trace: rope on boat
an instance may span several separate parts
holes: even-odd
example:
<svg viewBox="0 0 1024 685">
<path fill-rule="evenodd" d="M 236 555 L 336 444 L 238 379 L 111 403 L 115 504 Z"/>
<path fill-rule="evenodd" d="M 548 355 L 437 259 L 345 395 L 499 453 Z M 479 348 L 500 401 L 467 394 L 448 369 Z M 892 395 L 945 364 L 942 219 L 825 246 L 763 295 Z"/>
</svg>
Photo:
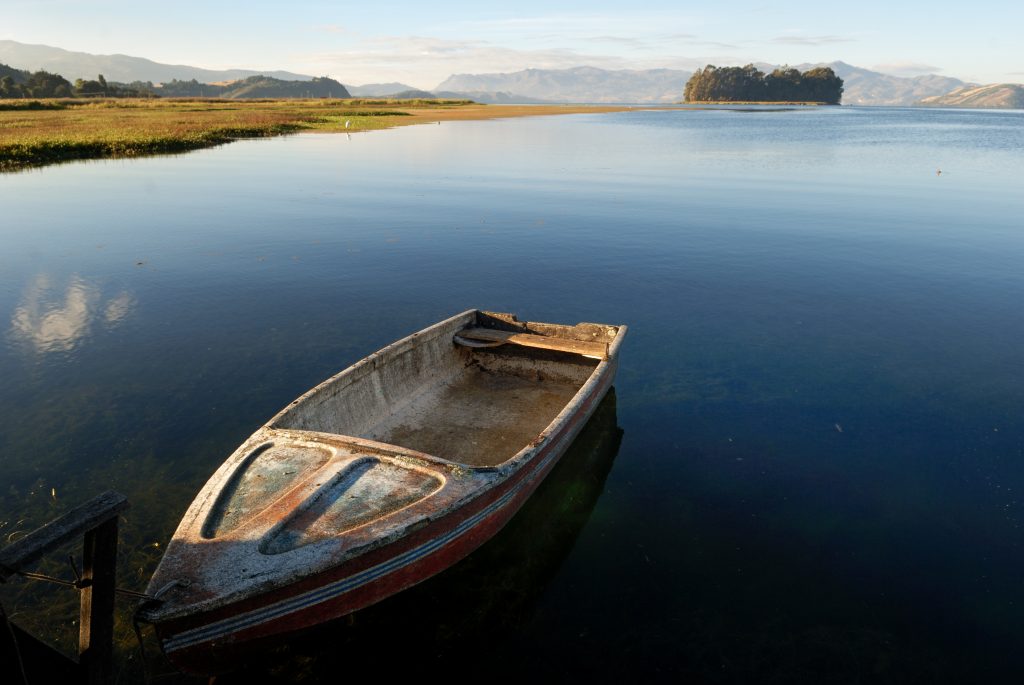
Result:
<svg viewBox="0 0 1024 685">
<path fill-rule="evenodd" d="M 18 571 L 17 574 L 27 579 L 49 582 L 59 585 L 76 588 L 80 590 L 91 586 L 92 584 L 90 580 L 81 579 L 74 581 L 58 578 L 39 573 L 27 572 Z M 161 601 L 160 598 L 166 591 L 176 586 L 187 586 L 187 583 L 180 581 L 173 581 L 153 595 L 123 588 L 115 587 L 115 593 L 125 596 L 148 601 Z"/>
<path fill-rule="evenodd" d="M 140 612 L 148 603 L 159 602 L 164 594 L 175 587 L 188 587 L 191 583 L 187 580 L 178 579 L 168 583 L 152 594 L 114 587 L 117 594 L 144 600 L 132 613 L 132 624 L 137 640 L 145 681 L 150 682 L 148 662 L 141 625 L 144 621 L 140 616 Z M 47 582 L 80 590 L 92 586 L 92 580 L 83 578 L 78 568 L 73 555 L 68 555 L 68 563 L 75 580 L 69 580 L 40 573 L 25 571 L 17 571 L 16 574 L 27 579 Z M 0 605 L 0 620 L 7 628 L 12 645 L 17 657 L 22 683 L 29 685 L 17 640 L 1 603 Z"/>
<path fill-rule="evenodd" d="M 69 555 L 68 562 L 75 580 L 69 580 L 40 573 L 25 571 L 17 571 L 16 574 L 27 579 L 47 582 L 80 590 L 92 586 L 92 581 L 88 579 L 83 579 L 78 569 L 73 556 Z M 180 586 L 187 587 L 190 583 L 184 580 L 175 580 L 160 588 L 154 595 L 123 588 L 115 587 L 115 593 L 125 596 L 148 601 L 161 601 L 161 597 L 172 588 Z"/>
<path fill-rule="evenodd" d="M 142 629 L 138 611 L 132 612 L 132 625 L 136 637 L 140 655 L 142 668 L 145 682 L 150 683 L 149 666 L 142 633 Z"/>
<path fill-rule="evenodd" d="M 148 659 L 145 648 L 141 625 L 144 621 L 140 616 L 140 609 L 145 608 L 145 603 L 154 602 L 160 602 L 163 595 L 174 587 L 188 587 L 191 582 L 184 580 L 173 580 L 153 594 L 149 594 L 121 588 L 115 588 L 115 593 L 145 601 L 132 614 L 132 626 L 136 637 L 144 675 L 145 682 L 150 682 L 150 677 Z M 91 580 L 83 579 L 75 563 L 73 556 L 69 555 L 68 563 L 76 580 L 69 580 L 38 573 L 19 570 L 16 574 L 27 579 L 47 582 L 80 590 L 91 586 Z M 28 684 L 16 638 L 3 610 L 0 604 L 0 616 L 10 632 L 10 639 L 16 651 L 23 684 Z"/>
<path fill-rule="evenodd" d="M 142 631 L 142 623 L 149 623 L 141 615 L 149 604 L 162 602 L 161 597 L 170 590 L 176 587 L 182 587 L 187 588 L 192 582 L 188 580 L 176 579 L 163 586 L 152 595 L 146 595 L 146 601 L 138 605 L 132 615 L 132 624 L 137 640 L 144 676 L 145 682 L 150 683 L 149 666 Z M 159 643 L 162 648 L 162 643 Z"/>
</svg>

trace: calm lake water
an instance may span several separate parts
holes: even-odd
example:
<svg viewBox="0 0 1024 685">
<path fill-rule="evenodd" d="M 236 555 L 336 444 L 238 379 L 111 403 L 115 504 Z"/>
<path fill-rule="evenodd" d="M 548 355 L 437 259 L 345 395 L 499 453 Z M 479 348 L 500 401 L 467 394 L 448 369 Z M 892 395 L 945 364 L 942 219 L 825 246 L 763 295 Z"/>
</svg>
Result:
<svg viewBox="0 0 1024 685">
<path fill-rule="evenodd" d="M 538 321 L 627 323 L 630 328 L 614 393 L 552 479 L 495 542 L 435 580 L 286 646 L 231 678 L 336 682 L 339 673 L 420 673 L 426 668 L 490 669 L 543 681 L 554 677 L 712 682 L 1017 682 L 1024 665 L 1024 152 L 1024 112 L 837 108 L 782 111 L 665 111 L 453 123 L 353 135 L 306 135 L 245 142 L 182 156 L 72 164 L 0 177 L 0 543 L 105 489 L 118 488 L 133 504 L 122 525 L 122 584 L 140 589 L 194 493 L 232 450 L 282 406 L 316 383 L 393 340 L 470 307 L 507 311 Z M 55 642 L 73 640 L 77 598 L 71 592 L 19 582 L 2 590 L 7 612 Z M 123 681 L 140 679 L 129 624 L 122 616 Z M 58 559 L 45 568 L 69 576 Z"/>
</svg>

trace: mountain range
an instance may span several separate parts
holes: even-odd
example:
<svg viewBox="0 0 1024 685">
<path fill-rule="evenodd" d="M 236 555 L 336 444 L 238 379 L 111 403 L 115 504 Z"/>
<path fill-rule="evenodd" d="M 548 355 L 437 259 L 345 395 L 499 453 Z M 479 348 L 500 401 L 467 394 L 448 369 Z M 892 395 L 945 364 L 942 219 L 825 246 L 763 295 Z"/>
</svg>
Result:
<svg viewBox="0 0 1024 685">
<path fill-rule="evenodd" d="M 546 101 L 582 103 L 658 103 L 665 104 L 680 101 L 684 87 L 693 72 L 669 69 L 629 70 L 607 70 L 584 66 L 560 70 L 528 69 L 512 73 L 482 74 L 455 74 L 437 86 L 435 90 L 460 92 L 481 91 L 513 93 Z"/>
<path fill-rule="evenodd" d="M 311 80 L 313 77 L 285 71 L 258 71 L 241 69 L 213 70 L 184 65 L 169 65 L 142 58 L 118 54 L 110 55 L 97 55 L 42 45 L 25 44 L 10 40 L 0 40 L 0 63 L 31 71 L 43 70 L 61 75 L 72 82 L 78 79 L 94 79 L 101 73 L 107 80 L 128 83 L 135 81 L 151 81 L 155 83 L 177 80 L 195 80 L 205 83 L 210 83 L 237 80 L 256 75 L 262 75 L 285 80 Z"/>
<path fill-rule="evenodd" d="M 417 90 L 415 87 L 405 84 L 397 82 L 389 83 L 376 83 L 366 84 L 359 86 L 351 84 L 345 84 L 346 88 L 353 97 L 379 97 L 391 95 L 398 93 Z"/>
<path fill-rule="evenodd" d="M 795 67 L 802 71 L 818 66 L 829 66 L 844 82 L 844 92 L 842 103 L 848 105 L 868 105 L 911 106 L 924 97 L 944 94 L 968 84 L 958 79 L 931 74 L 908 78 L 888 75 L 847 64 L 841 60 L 825 64 L 805 64 Z"/>
<path fill-rule="evenodd" d="M 672 69 L 610 70 L 582 66 L 568 69 L 530 69 L 509 73 L 475 74 L 453 74 L 429 92 L 434 96 L 448 98 L 467 98 L 486 103 L 622 103 L 659 104 L 680 102 L 685 84 L 693 72 Z M 123 55 L 96 55 L 41 45 L 32 45 L 0 39 L 0 64 L 33 71 L 41 69 L 60 74 L 72 81 L 79 78 L 91 79 L 102 73 L 108 81 L 129 82 L 138 81 L 165 82 L 195 80 L 205 83 L 239 81 L 255 75 L 263 75 L 287 81 L 312 81 L 311 76 L 284 71 L 258 71 L 242 69 L 214 70 L 184 65 L 169 65 L 142 58 Z M 909 78 L 889 75 L 837 61 L 832 63 L 794 65 L 802 71 L 817 66 L 830 66 L 846 83 L 842 104 L 909 106 L 919 103 L 934 104 L 930 99 L 977 86 L 951 77 L 928 75 Z M 354 97 L 375 97 L 413 94 L 422 98 L 426 93 L 402 82 L 345 86 Z M 999 84 L 1007 95 L 1001 98 L 987 97 L 986 102 L 1014 103 L 1012 84 Z M 756 64 L 763 71 L 770 71 L 778 65 Z M 963 96 L 960 101 L 967 103 L 981 100 Z M 1012 104 L 992 104 L 987 106 L 1008 107 Z"/>
<path fill-rule="evenodd" d="M 982 108 L 1017 109 L 1024 109 L 1024 85 L 1004 83 L 981 86 L 970 85 L 964 86 L 944 95 L 927 97 L 915 104 L 922 106 Z"/>
<path fill-rule="evenodd" d="M 528 69 L 512 73 L 453 75 L 439 85 L 438 90 L 461 91 L 474 90 L 510 92 L 555 102 L 581 102 L 600 103 L 623 102 L 648 104 L 677 102 L 681 100 L 683 88 L 693 72 L 667 69 L 609 71 L 590 67 L 579 67 L 571 69 L 551 70 Z M 931 75 L 910 78 L 892 76 L 836 61 L 829 63 L 795 65 L 801 71 L 820 66 L 830 67 L 844 82 L 843 104 L 909 106 L 928 96 L 942 95 L 968 84 L 956 78 Z M 757 67 L 767 73 L 780 66 L 758 62 Z"/>
<path fill-rule="evenodd" d="M 386 97 L 400 99 L 431 98 L 452 99 L 470 99 L 476 102 L 486 104 L 547 104 L 551 101 L 500 91 L 485 91 L 479 90 L 451 91 L 439 88 L 432 91 L 425 91 L 406 84 L 394 82 L 395 83 L 367 84 L 360 86 L 346 84 L 346 88 L 353 97 Z"/>
</svg>

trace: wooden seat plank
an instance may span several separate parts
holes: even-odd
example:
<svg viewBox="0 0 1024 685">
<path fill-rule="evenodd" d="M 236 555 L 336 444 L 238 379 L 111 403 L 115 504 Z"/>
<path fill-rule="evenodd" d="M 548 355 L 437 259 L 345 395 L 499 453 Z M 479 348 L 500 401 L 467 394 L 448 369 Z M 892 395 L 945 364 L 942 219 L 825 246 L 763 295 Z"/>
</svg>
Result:
<svg viewBox="0 0 1024 685">
<path fill-rule="evenodd" d="M 483 328 L 468 328 L 459 331 L 456 335 L 464 339 L 513 344 L 528 347 L 561 351 L 579 354 L 603 360 L 607 359 L 608 344 L 602 342 L 580 341 L 554 337 Z"/>
</svg>

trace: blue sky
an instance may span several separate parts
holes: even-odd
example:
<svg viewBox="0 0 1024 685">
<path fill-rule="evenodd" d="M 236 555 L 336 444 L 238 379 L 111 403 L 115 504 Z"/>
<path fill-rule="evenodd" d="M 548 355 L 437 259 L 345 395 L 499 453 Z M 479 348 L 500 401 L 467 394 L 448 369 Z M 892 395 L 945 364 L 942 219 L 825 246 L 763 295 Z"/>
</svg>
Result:
<svg viewBox="0 0 1024 685">
<path fill-rule="evenodd" d="M 735 0 L 727 3 L 661 2 L 541 2 L 526 0 L 494 6 L 478 1 L 338 2 L 315 0 L 226 2 L 183 0 L 172 3 L 113 0 L 0 0 L 0 38 L 101 54 L 122 53 L 163 62 L 217 68 L 285 69 L 315 75 L 328 75 L 348 83 L 398 81 L 429 89 L 452 73 L 478 73 L 590 65 L 608 68 L 692 68 L 708 63 L 724 65 L 761 61 L 780 64 L 839 60 L 901 76 L 935 73 L 978 82 L 1024 82 L 1024 2 L 943 2 L 905 1 L 840 3 L 796 0 L 784 3 Z"/>
</svg>

